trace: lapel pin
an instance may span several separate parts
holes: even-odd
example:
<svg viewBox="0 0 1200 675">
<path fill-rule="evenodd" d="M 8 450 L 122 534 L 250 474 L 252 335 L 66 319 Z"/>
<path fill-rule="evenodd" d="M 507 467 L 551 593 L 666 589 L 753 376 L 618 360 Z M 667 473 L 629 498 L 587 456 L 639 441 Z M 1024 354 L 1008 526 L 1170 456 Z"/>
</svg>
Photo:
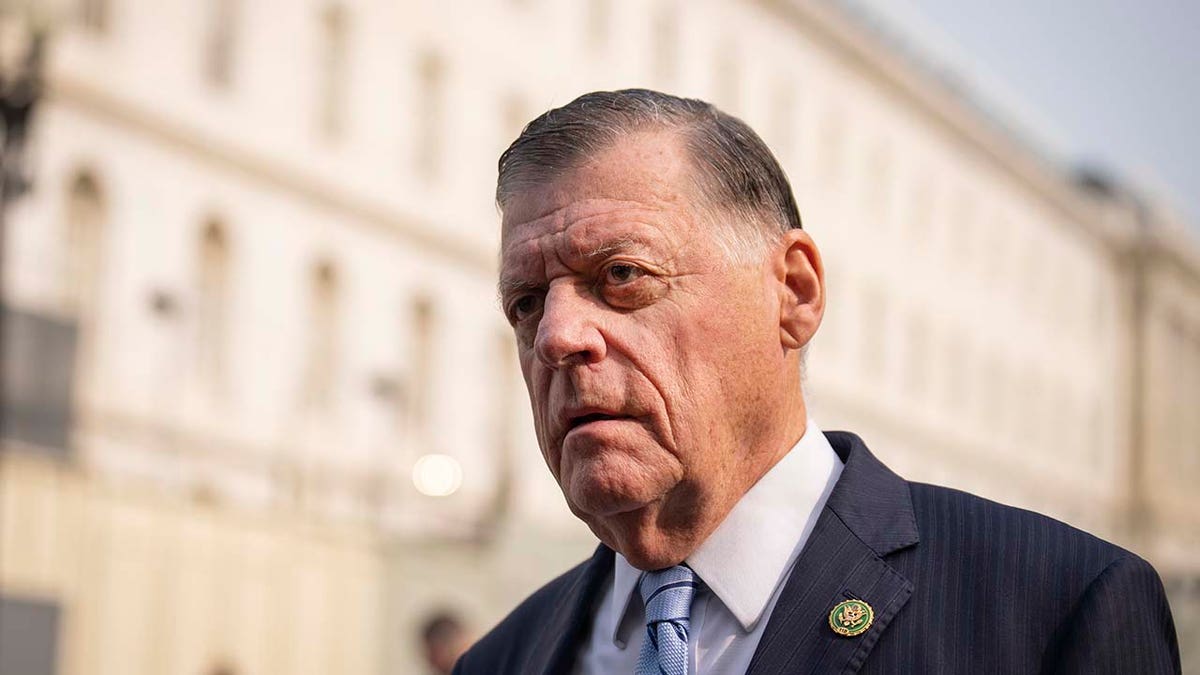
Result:
<svg viewBox="0 0 1200 675">
<path fill-rule="evenodd" d="M 860 600 L 852 599 L 841 602 L 834 607 L 829 616 L 829 623 L 833 631 L 841 636 L 853 637 L 861 634 L 867 630 L 873 622 L 874 614 L 870 605 Z"/>
</svg>

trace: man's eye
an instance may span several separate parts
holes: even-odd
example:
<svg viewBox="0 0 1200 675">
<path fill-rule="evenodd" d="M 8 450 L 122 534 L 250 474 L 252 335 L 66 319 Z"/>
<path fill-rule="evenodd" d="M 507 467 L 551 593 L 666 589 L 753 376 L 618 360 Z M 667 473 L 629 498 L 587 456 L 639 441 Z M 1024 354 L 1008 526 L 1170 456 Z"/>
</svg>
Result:
<svg viewBox="0 0 1200 675">
<path fill-rule="evenodd" d="M 617 285 L 627 284 L 645 275 L 645 271 L 634 265 L 621 263 L 617 263 L 606 267 L 604 276 L 606 283 Z"/>
<path fill-rule="evenodd" d="M 511 305 L 510 316 L 515 321 L 521 321 L 540 310 L 542 301 L 540 296 L 532 294 L 526 294 L 516 299 Z"/>
</svg>

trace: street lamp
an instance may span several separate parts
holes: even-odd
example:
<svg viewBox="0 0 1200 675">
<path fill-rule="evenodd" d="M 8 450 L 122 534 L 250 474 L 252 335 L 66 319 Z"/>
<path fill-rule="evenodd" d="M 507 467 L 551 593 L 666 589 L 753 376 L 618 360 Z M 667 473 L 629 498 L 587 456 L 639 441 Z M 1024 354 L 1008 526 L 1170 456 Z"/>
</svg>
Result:
<svg viewBox="0 0 1200 675">
<path fill-rule="evenodd" d="M 6 275 L 5 260 L 7 256 L 7 214 L 10 203 L 28 190 L 30 184 L 25 164 L 30 125 L 42 93 L 42 73 L 45 33 L 39 29 L 7 30 L 18 26 L 4 20 L 8 18 L 0 14 L 0 117 L 2 140 L 0 147 L 0 438 L 7 437 L 10 427 L 9 373 L 10 348 L 8 344 L 9 314 L 6 291 L 3 281 Z M 11 52 L 2 40 L 15 34 L 19 39 L 16 50 Z"/>
<path fill-rule="evenodd" d="M 28 189 L 29 183 L 24 163 L 30 125 L 42 93 L 42 74 L 45 34 L 40 29 L 26 32 L 24 51 L 12 63 L 7 57 L 6 45 L 0 44 L 0 114 L 2 118 L 3 150 L 0 156 L 0 254 L 3 254 L 4 233 L 3 224 L 8 205 Z M 0 255 L 0 266 L 4 258 Z"/>
</svg>

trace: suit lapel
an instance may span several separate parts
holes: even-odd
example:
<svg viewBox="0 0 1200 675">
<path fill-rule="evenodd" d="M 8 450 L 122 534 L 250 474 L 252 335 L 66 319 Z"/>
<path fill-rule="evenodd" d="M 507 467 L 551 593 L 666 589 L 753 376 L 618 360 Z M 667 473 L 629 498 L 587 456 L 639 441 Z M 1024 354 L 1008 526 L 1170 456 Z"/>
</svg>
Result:
<svg viewBox="0 0 1200 675">
<path fill-rule="evenodd" d="M 594 614 L 595 604 L 605 581 L 613 569 L 614 557 L 612 550 L 603 545 L 599 545 L 591 558 L 566 592 L 559 596 L 557 603 L 545 623 L 537 644 L 530 652 L 531 661 L 521 672 L 550 675 L 571 672 L 582 641 L 587 635 Z"/>
<path fill-rule="evenodd" d="M 884 556 L 917 543 L 918 535 L 907 483 L 876 460 L 857 436 L 841 431 L 826 434 L 845 466 L 806 545 L 793 568 L 769 621 L 747 672 L 752 675 L 787 673 L 857 673 L 875 644 L 913 592 L 913 584 L 886 563 Z M 852 638 L 836 634 L 829 625 L 829 616 L 835 605 L 849 598 L 866 602 L 874 611 L 874 621 L 865 632 Z"/>
</svg>

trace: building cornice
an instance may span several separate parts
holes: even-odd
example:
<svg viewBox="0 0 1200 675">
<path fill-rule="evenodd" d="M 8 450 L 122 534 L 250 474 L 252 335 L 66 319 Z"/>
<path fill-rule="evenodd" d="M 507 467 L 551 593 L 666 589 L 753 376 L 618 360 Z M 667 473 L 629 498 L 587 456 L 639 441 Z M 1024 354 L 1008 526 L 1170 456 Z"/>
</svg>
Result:
<svg viewBox="0 0 1200 675">
<path fill-rule="evenodd" d="M 1153 258 L 1167 263 L 1192 284 L 1190 291 L 1200 297 L 1200 248 L 1197 248 L 1195 239 L 1177 223 L 1164 222 L 1160 219 L 1152 219 L 1145 231 L 1146 247 Z"/>
<path fill-rule="evenodd" d="M 927 72 L 913 65 L 911 60 L 829 0 L 751 0 L 756 4 L 784 20 L 804 37 L 827 47 L 847 65 L 859 71 L 865 78 L 901 99 L 938 126 L 947 130 L 951 136 L 1036 195 L 1048 206 L 1089 235 L 1111 246 L 1124 248 L 1133 233 L 1128 223 L 1107 216 L 1105 205 L 1077 187 L 1071 177 L 1028 148 L 1024 142 L 1003 131 L 972 103 Z"/>
<path fill-rule="evenodd" d="M 441 234 L 425 217 L 372 201 L 368 195 L 353 194 L 344 187 L 303 172 L 287 162 L 248 150 L 130 101 L 67 73 L 58 72 L 48 84 L 47 99 L 50 104 L 72 109 L 92 118 L 185 154 L 189 159 L 201 161 L 218 170 L 232 174 L 250 183 L 296 196 L 319 208 L 345 215 L 347 223 L 369 228 L 375 233 L 400 239 L 417 250 L 432 254 L 466 272 L 488 278 L 494 274 L 496 259 L 484 247 L 462 238 Z"/>
</svg>

